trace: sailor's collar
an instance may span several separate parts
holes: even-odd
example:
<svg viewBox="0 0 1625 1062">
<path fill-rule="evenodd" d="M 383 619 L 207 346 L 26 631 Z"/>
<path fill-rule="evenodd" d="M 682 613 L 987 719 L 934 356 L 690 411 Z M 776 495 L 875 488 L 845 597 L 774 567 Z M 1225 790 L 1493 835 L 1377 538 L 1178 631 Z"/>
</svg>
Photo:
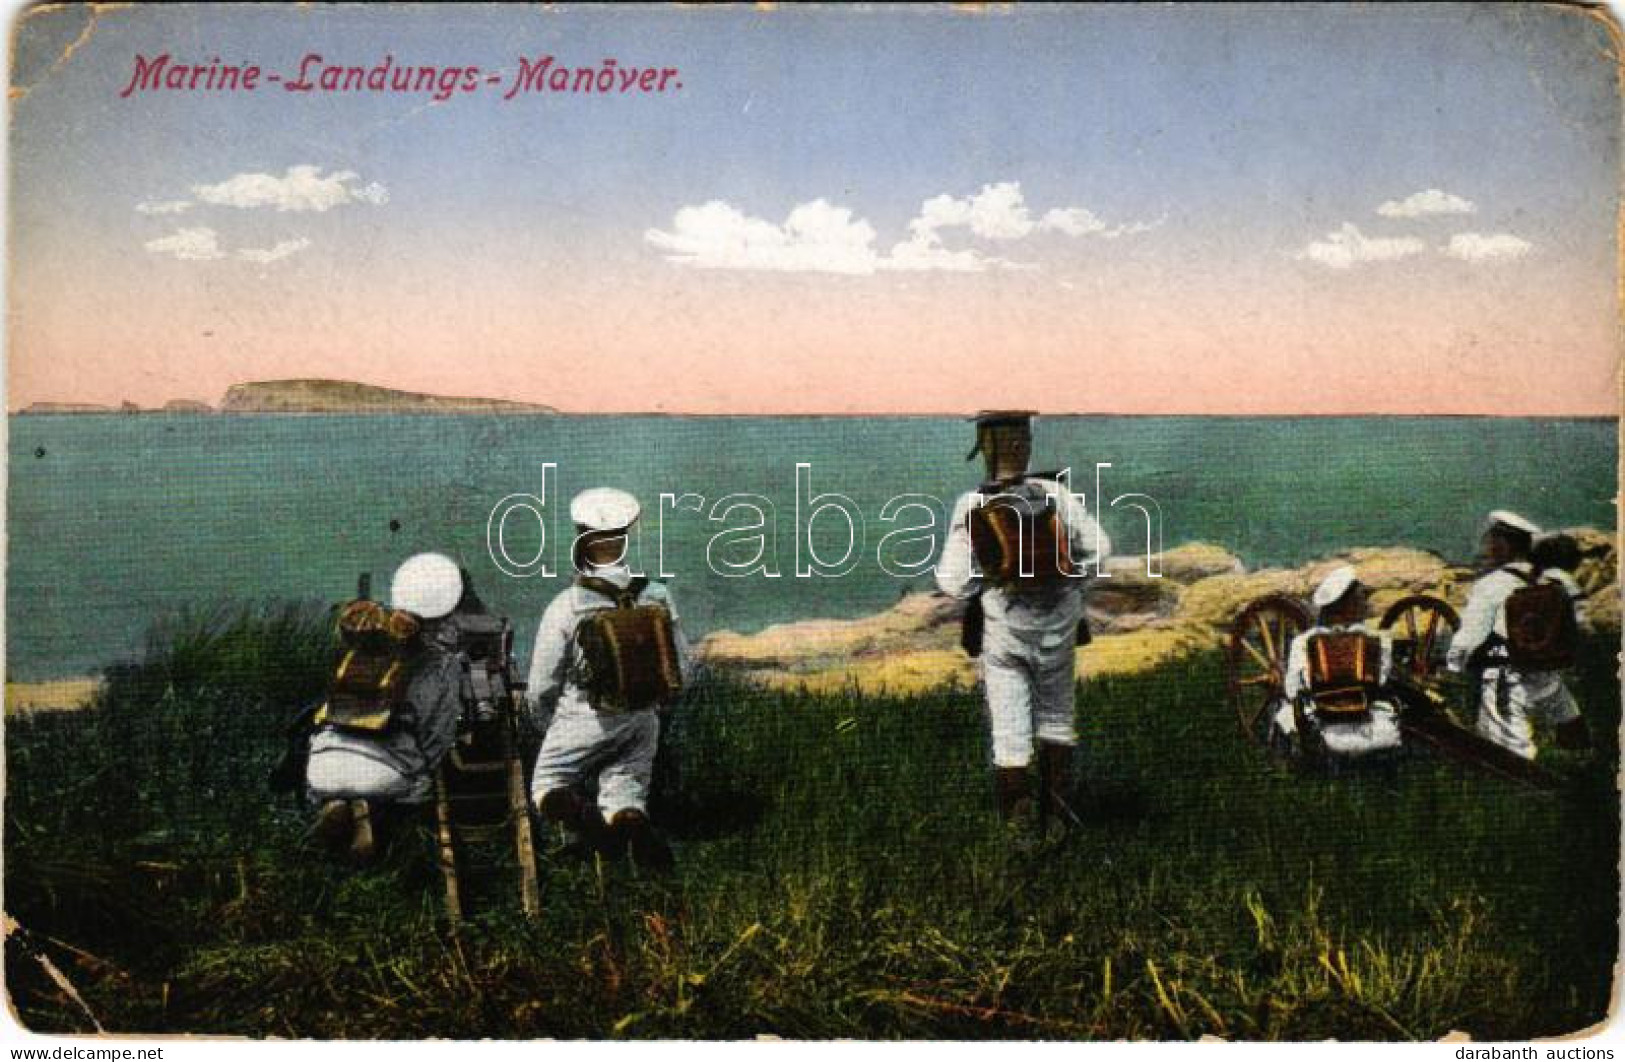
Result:
<svg viewBox="0 0 1625 1062">
<path fill-rule="evenodd" d="M 632 578 L 630 571 L 624 563 L 615 563 L 607 565 L 589 565 L 587 571 L 582 574 L 589 577 L 602 580 L 623 589 L 630 585 Z"/>
</svg>

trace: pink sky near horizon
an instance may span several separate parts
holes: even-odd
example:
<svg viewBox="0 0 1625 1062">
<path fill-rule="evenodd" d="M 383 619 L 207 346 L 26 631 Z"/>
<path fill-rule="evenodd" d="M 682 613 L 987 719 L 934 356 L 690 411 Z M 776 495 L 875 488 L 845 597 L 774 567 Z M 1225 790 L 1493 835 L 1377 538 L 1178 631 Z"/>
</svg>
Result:
<svg viewBox="0 0 1625 1062">
<path fill-rule="evenodd" d="M 140 277 L 91 290 L 70 269 L 46 270 L 14 290 L 8 361 L 8 408 L 48 401 L 157 406 L 175 397 L 217 403 L 230 384 L 318 376 L 417 391 L 544 403 L 569 413 L 952 413 L 1005 404 L 1054 412 L 1234 414 L 1426 413 L 1612 416 L 1618 409 L 1617 336 L 1608 305 L 1553 280 L 1538 294 L 1525 286 L 1449 291 L 1388 278 L 1335 276 L 1326 283 L 1274 266 L 1248 277 L 1200 279 L 1165 295 L 1149 282 L 1072 284 L 1048 274 L 917 278 L 744 277 L 666 267 L 617 284 L 601 275 L 537 286 L 497 271 L 447 284 L 435 273 L 336 276 L 314 301 L 294 279 L 244 270 L 150 290 Z M 153 268 L 182 271 L 196 263 L 165 262 Z"/>
</svg>

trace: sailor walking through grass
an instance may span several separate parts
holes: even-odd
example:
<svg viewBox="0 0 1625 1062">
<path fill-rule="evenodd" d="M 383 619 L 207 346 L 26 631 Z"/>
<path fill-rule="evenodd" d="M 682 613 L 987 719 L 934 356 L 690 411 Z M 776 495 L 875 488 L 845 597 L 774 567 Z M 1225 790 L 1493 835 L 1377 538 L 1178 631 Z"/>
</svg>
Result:
<svg viewBox="0 0 1625 1062">
<path fill-rule="evenodd" d="M 958 498 L 936 574 L 939 589 L 955 598 L 968 599 L 964 646 L 979 662 L 990 725 L 998 807 L 1002 820 L 1026 840 L 1046 834 L 1053 823 L 1064 829 L 1075 817 L 1068 801 L 1075 743 L 1075 650 L 1089 639 L 1085 615 L 1086 586 L 1109 555 L 1109 540 L 1078 499 L 1051 473 L 1030 474 L 1031 412 L 996 411 L 976 415 L 977 441 L 967 460 L 983 455 L 989 480 Z M 1036 824 L 1029 772 L 1036 741 L 1040 786 Z"/>
<path fill-rule="evenodd" d="M 533 773 L 531 796 L 544 817 L 568 829 L 585 845 L 614 855 L 627 850 L 640 865 L 657 870 L 671 863 L 671 853 L 648 819 L 648 797 L 661 729 L 659 710 L 675 702 L 691 664 L 670 593 L 664 585 L 633 573 L 627 562 L 629 534 L 641 511 L 634 496 L 614 488 L 593 488 L 574 497 L 569 510 L 578 535 L 573 555 L 578 578 L 549 604 L 538 627 L 527 687 L 535 708 L 553 712 Z M 587 786 L 596 784 L 596 801 L 588 800 Z"/>
</svg>

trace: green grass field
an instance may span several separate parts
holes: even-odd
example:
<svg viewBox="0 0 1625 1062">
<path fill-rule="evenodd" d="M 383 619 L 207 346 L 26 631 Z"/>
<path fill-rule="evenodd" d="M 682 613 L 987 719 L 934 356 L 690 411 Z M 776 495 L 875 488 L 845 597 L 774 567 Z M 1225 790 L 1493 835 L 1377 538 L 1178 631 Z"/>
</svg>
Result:
<svg viewBox="0 0 1625 1062">
<path fill-rule="evenodd" d="M 475 916 L 455 939 L 445 928 L 428 833 L 402 831 L 378 868 L 364 873 L 327 863 L 301 840 L 309 815 L 264 787 L 290 707 L 319 690 L 325 670 L 325 617 L 309 613 L 250 610 L 158 630 L 143 664 L 115 670 L 95 707 L 8 723 L 5 900 L 32 948 L 7 940 L 7 982 L 20 1017 L 35 1030 L 89 1030 L 90 1018 L 47 974 L 35 952 L 49 958 L 108 1031 L 339 1037 L 785 1037 L 1410 1039 L 1466 1030 L 1476 1038 L 1518 1039 L 1577 1030 L 1605 1018 L 1617 941 L 1619 798 L 1614 783 L 1619 696 L 1611 642 L 1592 642 L 1573 682 L 1603 746 L 1591 757 L 1558 759 L 1565 789 L 1542 794 L 1419 755 L 1391 767 L 1323 778 L 1275 768 L 1242 741 L 1224 702 L 1220 659 L 1204 655 L 1152 674 L 1087 684 L 1080 700 L 1084 828 L 1062 845 L 1023 856 L 1006 845 L 994 819 L 984 723 L 974 689 L 908 698 L 773 695 L 716 679 L 685 703 L 669 732 L 657 817 L 678 852 L 676 874 L 650 881 L 625 864 L 543 860 L 543 918 L 532 926 L 518 916 L 504 877 L 477 889 Z"/>
</svg>

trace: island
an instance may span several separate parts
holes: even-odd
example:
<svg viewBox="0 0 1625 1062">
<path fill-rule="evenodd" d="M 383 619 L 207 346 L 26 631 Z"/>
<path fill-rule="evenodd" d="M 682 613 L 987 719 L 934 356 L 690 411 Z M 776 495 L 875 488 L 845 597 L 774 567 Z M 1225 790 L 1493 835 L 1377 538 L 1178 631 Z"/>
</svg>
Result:
<svg viewBox="0 0 1625 1062">
<path fill-rule="evenodd" d="M 222 413 L 395 413 L 402 412 L 550 414 L 558 411 L 548 406 L 499 399 L 434 395 L 398 390 L 348 381 L 318 379 L 293 379 L 239 384 L 228 389 L 220 405 Z"/>
<path fill-rule="evenodd" d="M 478 397 L 444 396 L 399 390 L 350 381 L 323 379 L 290 379 L 236 384 L 227 390 L 218 407 L 192 399 L 173 399 L 156 408 L 144 408 L 126 400 L 117 406 L 74 402 L 38 401 L 16 411 L 18 415 L 141 413 L 190 414 L 237 413 L 425 413 L 556 414 L 554 407 L 516 401 Z"/>
</svg>

